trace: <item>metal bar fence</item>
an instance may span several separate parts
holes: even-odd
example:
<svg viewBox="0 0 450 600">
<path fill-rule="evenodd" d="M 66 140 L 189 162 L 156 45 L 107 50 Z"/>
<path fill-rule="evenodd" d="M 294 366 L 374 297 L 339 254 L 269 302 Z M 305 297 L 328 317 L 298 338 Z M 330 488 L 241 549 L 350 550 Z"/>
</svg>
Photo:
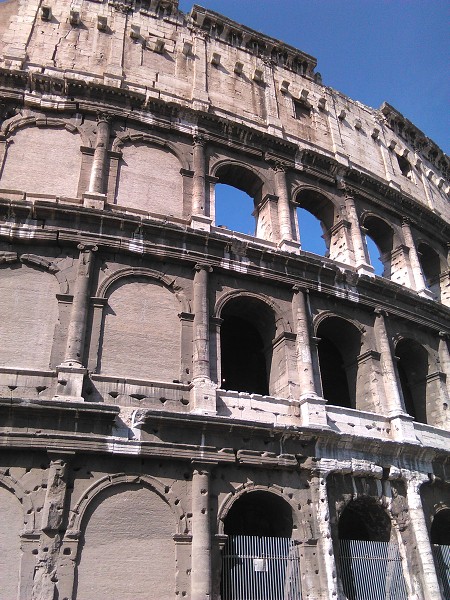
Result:
<svg viewBox="0 0 450 600">
<path fill-rule="evenodd" d="M 450 545 L 443 545 L 433 544 L 432 547 L 436 565 L 437 572 L 442 585 L 442 589 L 444 594 L 444 598 L 450 598 Z"/>
<path fill-rule="evenodd" d="M 406 585 L 403 573 L 401 559 L 397 545 L 389 542 L 378 542 L 355 540 L 340 540 L 340 545 L 342 580 L 344 591 L 348 600 L 408 600 Z"/>
<path fill-rule="evenodd" d="M 223 552 L 221 600 L 301 600 L 300 566 L 298 548 L 290 538 L 274 537 L 240 536 L 229 536 Z"/>
</svg>

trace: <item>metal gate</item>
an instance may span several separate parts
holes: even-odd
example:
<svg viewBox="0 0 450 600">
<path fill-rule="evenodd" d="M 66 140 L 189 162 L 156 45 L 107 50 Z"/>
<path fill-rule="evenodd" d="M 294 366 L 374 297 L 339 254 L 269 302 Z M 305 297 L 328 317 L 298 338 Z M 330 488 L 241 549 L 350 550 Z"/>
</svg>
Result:
<svg viewBox="0 0 450 600">
<path fill-rule="evenodd" d="M 441 580 L 445 598 L 450 598 L 450 545 L 443 545 L 433 544 L 432 546 L 436 564 L 438 575 Z"/>
<path fill-rule="evenodd" d="M 403 573 L 401 559 L 397 545 L 389 542 L 379 542 L 348 540 L 340 540 L 342 580 L 344 591 L 348 600 L 407 600 L 408 596 Z"/>
<path fill-rule="evenodd" d="M 221 594 L 222 600 L 301 600 L 300 568 L 298 548 L 292 539 L 280 537 L 241 536 L 237 535 L 228 537 L 223 553 Z"/>
</svg>

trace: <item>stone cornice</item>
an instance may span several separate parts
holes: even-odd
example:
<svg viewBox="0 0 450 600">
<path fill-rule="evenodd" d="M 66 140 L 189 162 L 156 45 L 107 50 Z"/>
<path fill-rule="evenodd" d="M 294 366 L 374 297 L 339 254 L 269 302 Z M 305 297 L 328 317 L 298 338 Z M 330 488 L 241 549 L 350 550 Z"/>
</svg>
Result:
<svg viewBox="0 0 450 600">
<path fill-rule="evenodd" d="M 310 55 L 294 47 L 237 23 L 213 11 L 204 8 L 198 5 L 194 5 L 190 14 L 191 24 L 201 29 L 216 39 L 257 55 L 283 67 L 309 78 L 314 78 L 314 70 L 317 65 L 317 60 Z"/>
<path fill-rule="evenodd" d="M 450 174 L 450 158 L 429 138 L 425 134 L 393 107 L 385 101 L 380 109 L 389 128 L 414 148 L 414 150 L 420 154 L 431 163 L 448 179 Z"/>
<path fill-rule="evenodd" d="M 218 271 L 231 272 L 237 274 L 241 272 L 241 263 L 238 256 L 232 256 L 223 261 L 225 255 L 229 255 L 231 240 L 236 238 L 220 231 L 207 233 L 192 230 L 186 223 L 166 222 L 148 219 L 123 213 L 87 209 L 79 205 L 62 205 L 41 201 L 33 203 L 4 201 L 0 200 L 0 215 L 6 211 L 13 209 L 17 222 L 3 225 L 0 239 L 20 245 L 31 239 L 38 244 L 54 244 L 76 246 L 81 242 L 92 243 L 98 246 L 100 251 L 113 251 L 133 255 L 132 236 L 138 222 L 144 239 L 138 256 L 176 261 L 192 267 L 200 261 Z M 441 304 L 421 297 L 405 287 L 385 279 L 359 276 L 352 267 L 319 256 L 301 252 L 297 255 L 278 250 L 275 246 L 249 238 L 246 249 L 246 254 L 250 261 L 246 268 L 246 276 L 259 279 L 263 276 L 267 282 L 291 288 L 296 285 L 313 293 L 338 298 L 340 302 L 372 308 L 379 305 L 394 315 L 436 332 L 443 330 L 450 331 L 450 311 Z M 31 208 L 34 212 L 34 218 L 38 223 L 35 228 L 27 227 L 25 238 L 20 224 L 21 218 L 26 219 Z M 155 244 L 152 240 L 161 238 L 162 233 L 165 241 Z M 190 248 L 189 254 L 183 250 L 183 244 L 188 244 Z M 71 223 L 77 223 L 80 230 L 73 229 Z M 113 230 L 121 234 L 109 234 L 104 232 Z M 84 231 L 82 225 L 83 221 L 88 225 Z M 209 253 L 204 255 L 207 242 Z"/>
</svg>

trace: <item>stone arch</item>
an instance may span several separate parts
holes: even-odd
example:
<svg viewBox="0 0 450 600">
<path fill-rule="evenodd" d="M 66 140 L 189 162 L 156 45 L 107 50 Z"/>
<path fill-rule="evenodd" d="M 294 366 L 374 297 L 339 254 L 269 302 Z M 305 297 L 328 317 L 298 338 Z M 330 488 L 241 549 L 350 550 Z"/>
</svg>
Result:
<svg viewBox="0 0 450 600">
<path fill-rule="evenodd" d="M 435 419 L 433 415 L 442 401 L 440 386 L 440 378 L 437 367 L 437 361 L 428 348 L 414 339 L 404 336 L 397 336 L 395 343 L 395 354 L 397 361 L 397 367 L 406 410 L 417 421 L 423 423 L 434 424 Z"/>
<path fill-rule="evenodd" d="M 188 529 L 186 514 L 183 509 L 180 501 L 176 502 L 177 498 L 173 499 L 169 497 L 170 491 L 167 492 L 166 487 L 154 477 L 140 474 L 135 474 L 115 473 L 117 474 L 108 475 L 100 479 L 94 483 L 84 492 L 71 511 L 66 537 L 69 538 L 77 537 L 80 533 L 83 519 L 87 509 L 91 502 L 100 494 L 109 488 L 122 484 L 143 484 L 153 491 L 169 506 L 177 525 L 175 533 L 186 533 Z"/>
<path fill-rule="evenodd" d="M 234 211 L 238 211 L 247 222 L 247 227 L 252 228 L 253 218 L 255 218 L 254 229 L 257 237 L 273 241 L 278 241 L 278 222 L 273 183 L 262 170 L 251 164 L 231 158 L 221 159 L 213 164 L 210 169 L 211 175 L 216 178 L 214 193 L 210 194 L 214 197 L 211 211 L 214 216 L 216 224 L 247 233 L 237 226 L 226 221 L 219 224 L 218 219 L 221 212 L 226 214 L 230 199 L 234 201 Z M 220 194 L 218 185 L 228 186 L 229 195 Z M 221 201 L 225 202 L 228 201 L 221 211 Z"/>
<path fill-rule="evenodd" d="M 118 135 L 113 141 L 112 146 L 112 150 L 117 152 L 122 150 L 123 147 L 128 143 L 132 143 L 141 142 L 167 149 L 178 158 L 182 169 L 189 170 L 190 166 L 188 161 L 184 155 L 179 150 L 176 145 L 166 140 L 161 139 L 148 133 L 138 133 L 134 134 L 128 134 Z"/>
<path fill-rule="evenodd" d="M 313 321 L 314 334 L 319 341 L 317 346 L 322 387 L 322 394 L 331 404 L 348 408 L 359 408 L 358 399 L 362 395 L 359 389 L 363 386 L 367 376 L 362 379 L 359 362 L 365 329 L 355 321 L 336 313 L 329 311 L 324 311 Z"/>
<path fill-rule="evenodd" d="M 23 535 L 30 535 L 34 533 L 32 524 L 34 519 L 34 510 L 30 500 L 25 495 L 24 490 L 17 480 L 7 475 L 0 474 L 0 512 L 1 516 L 0 525 L 0 597 L 6 599 L 18 598 L 18 591 L 23 553 L 22 545 Z"/>
<path fill-rule="evenodd" d="M 121 278 L 134 277 L 145 277 L 159 281 L 170 291 L 175 294 L 181 305 L 182 312 L 187 313 L 191 312 L 190 304 L 183 291 L 179 286 L 175 285 L 175 278 L 172 278 L 158 271 L 143 267 L 130 267 L 116 270 L 104 280 L 100 284 L 97 291 L 97 297 L 106 298 L 108 290 L 111 286 Z"/>
<path fill-rule="evenodd" d="M 417 244 L 417 251 L 425 285 L 434 295 L 438 301 L 442 301 L 441 276 L 447 268 L 447 262 L 441 252 L 437 251 L 435 247 L 426 241 L 420 239 Z"/>
<path fill-rule="evenodd" d="M 302 218 L 301 209 L 312 215 L 322 230 L 322 236 L 326 249 L 322 254 L 329 257 L 334 260 L 341 260 L 343 263 L 343 257 L 338 254 L 336 250 L 341 244 L 336 243 L 341 234 L 338 225 L 340 217 L 339 207 L 335 198 L 324 192 L 319 188 L 315 186 L 301 184 L 294 189 L 292 196 L 293 198 L 293 203 L 296 208 L 296 224 L 295 226 L 297 238 L 300 242 L 302 238 L 301 224 Z M 320 253 L 312 248 L 318 246 L 317 241 L 311 240 L 311 247 L 302 242 L 302 249 L 308 251 Z M 310 219 L 309 224 L 309 229 L 313 228 L 314 224 Z"/>
<path fill-rule="evenodd" d="M 121 158 L 119 162 L 115 194 L 115 202 L 120 205 L 142 211 L 181 218 L 187 214 L 187 202 L 185 196 L 183 171 L 188 170 L 189 164 L 176 145 L 148 134 L 125 134 L 115 139 L 112 148 L 121 151 Z"/>
<path fill-rule="evenodd" d="M 20 482 L 12 476 L 4 474 L 0 474 L 0 486 L 6 489 L 15 496 L 22 506 L 23 513 L 24 533 L 33 533 L 35 528 L 35 508 L 32 500 L 29 494 L 26 493 L 24 488 Z"/>
<path fill-rule="evenodd" d="M 220 368 L 219 385 L 224 389 L 257 394 L 289 397 L 290 384 L 287 372 L 288 356 L 293 336 L 289 325 L 282 316 L 278 307 L 265 296 L 240 290 L 235 290 L 224 295 L 217 303 L 215 313 L 220 319 Z"/>
<path fill-rule="evenodd" d="M 221 313 L 226 303 L 232 299 L 238 297 L 246 297 L 253 298 L 265 303 L 273 311 L 276 316 L 277 329 L 277 333 L 281 333 L 283 331 L 287 331 L 292 332 L 292 325 L 283 317 L 281 309 L 269 296 L 261 293 L 257 293 L 241 289 L 230 291 L 222 295 L 217 301 L 214 310 L 214 317 L 219 318 L 221 317 Z"/>
<path fill-rule="evenodd" d="M 90 600 L 106 596 L 114 587 L 117 596 L 124 600 L 147 599 L 150 588 L 155 597 L 167 597 L 167 590 L 172 587 L 171 595 L 175 590 L 176 556 L 176 537 L 182 525 L 186 527 L 185 516 L 175 499 L 169 501 L 170 489 L 152 477 L 139 475 L 116 474 L 109 477 L 105 477 L 89 488 L 74 509 L 79 513 L 73 522 L 77 528 L 66 533 L 66 542 L 79 537 L 76 557 L 75 588 L 74 597 Z"/>
<path fill-rule="evenodd" d="M 108 299 L 104 305 L 100 336 L 97 370 L 103 374 L 114 374 L 129 378 L 171 382 L 180 380 L 187 365 L 182 364 L 181 347 L 189 341 L 189 323 L 183 318 L 184 314 L 190 312 L 190 306 L 181 288 L 175 284 L 175 279 L 153 270 L 142 267 L 120 269 L 108 277 L 100 286 L 98 292 L 99 296 Z M 169 332 L 163 344 L 154 325 L 157 321 L 162 329 Z M 127 351 L 127 347 L 139 347 L 139 352 L 131 353 Z"/>
<path fill-rule="evenodd" d="M 80 148 L 86 141 L 78 128 L 72 124 L 60 119 L 56 119 L 33 117 L 22 117 L 10 121 L 4 125 L 3 132 L 6 138 L 7 147 L 1 170 L 0 184 L 2 188 L 16 189 L 30 193 L 36 193 L 57 196 L 77 197 L 82 160 Z M 51 178 L 48 169 L 48 163 L 52 163 Z M 41 147 L 46 147 L 46 153 L 39 152 Z M 80 136 L 79 141 L 71 137 L 71 135 Z M 58 130 L 64 134 L 58 134 Z"/>
<path fill-rule="evenodd" d="M 402 236 L 394 225 L 378 214 L 371 211 L 364 211 L 361 216 L 360 223 L 367 237 L 371 239 L 379 251 L 379 259 L 383 266 L 383 271 L 382 276 L 386 278 L 401 283 L 405 283 L 404 279 L 405 275 L 401 277 L 400 272 L 405 270 L 405 260 L 402 260 L 403 256 L 395 256 L 401 253 L 403 241 Z M 369 252 L 366 238 L 366 253 L 369 264 L 377 259 L 372 255 L 372 261 Z"/>
<path fill-rule="evenodd" d="M 233 492 L 229 493 L 219 506 L 217 518 L 217 525 L 218 533 L 223 535 L 225 531 L 224 523 L 230 511 L 235 503 L 239 501 L 244 495 L 253 493 L 254 492 L 261 492 L 274 495 L 281 499 L 290 507 L 292 514 L 292 526 L 294 531 L 300 531 L 300 520 L 296 510 L 296 506 L 291 499 L 284 493 L 283 488 L 276 485 L 263 485 L 252 483 L 239 485 Z"/>
<path fill-rule="evenodd" d="M 370 541 L 381 541 L 390 542 L 392 534 L 391 530 L 392 528 L 391 517 L 378 500 L 370 496 L 359 496 L 349 500 L 342 508 L 338 521 L 338 535 L 339 539 L 348 539 Z"/>
</svg>

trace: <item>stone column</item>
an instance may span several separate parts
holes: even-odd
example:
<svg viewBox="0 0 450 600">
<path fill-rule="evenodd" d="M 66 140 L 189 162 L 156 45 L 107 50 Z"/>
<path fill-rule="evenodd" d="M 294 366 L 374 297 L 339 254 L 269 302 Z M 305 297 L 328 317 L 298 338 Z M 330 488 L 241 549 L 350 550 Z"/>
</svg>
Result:
<svg viewBox="0 0 450 600">
<path fill-rule="evenodd" d="M 310 338 L 310 332 L 309 317 L 306 305 L 305 292 L 294 286 L 294 292 L 292 302 L 292 308 L 297 337 L 296 342 L 296 352 L 300 391 L 300 406 L 302 421 L 303 425 L 315 424 L 323 426 L 327 426 L 326 408 L 325 410 L 326 401 L 318 395 L 315 384 Z"/>
<path fill-rule="evenodd" d="M 50 462 L 48 474 L 47 489 L 42 512 L 42 530 L 39 553 L 36 567 L 31 598 L 33 600 L 53 600 L 56 592 L 57 570 L 61 540 L 61 530 L 63 522 L 63 516 L 67 486 L 67 464 L 64 458 L 54 457 Z"/>
<path fill-rule="evenodd" d="M 393 350 L 390 343 L 387 331 L 384 311 L 380 309 L 375 309 L 375 317 L 374 330 L 381 357 L 381 366 L 384 386 L 387 403 L 386 410 L 387 408 L 388 417 L 391 422 L 392 434 L 396 441 L 402 441 L 417 442 L 414 432 L 413 419 L 405 411 L 403 397 L 399 384 L 399 379 L 397 369 L 393 357 Z"/>
<path fill-rule="evenodd" d="M 209 313 L 208 290 L 208 274 L 212 269 L 207 265 L 197 264 L 195 267 L 195 272 L 193 284 L 193 309 L 194 313 L 193 354 L 193 366 L 192 411 L 203 414 L 214 414 L 216 411 L 215 386 L 212 382 L 210 376 L 209 335 Z"/>
<path fill-rule="evenodd" d="M 315 536 L 317 540 L 317 548 L 314 548 L 318 555 L 319 565 L 323 570 L 321 577 L 315 577 L 309 594 L 317 600 L 328 600 L 338 598 L 337 580 L 332 537 L 331 531 L 326 479 L 331 472 L 326 464 L 319 464 L 312 469 L 310 481 L 310 492 L 315 519 L 314 520 Z M 319 582 L 323 584 L 318 588 Z"/>
<path fill-rule="evenodd" d="M 274 169 L 275 173 L 275 183 L 276 193 L 278 197 L 278 213 L 280 238 L 280 248 L 288 250 L 298 250 L 298 244 L 294 243 L 293 244 L 291 211 L 290 196 L 286 180 L 286 170 L 284 166 L 280 164 L 276 164 Z"/>
<path fill-rule="evenodd" d="M 406 484 L 407 499 L 408 505 L 408 512 L 410 519 L 410 525 L 415 541 L 416 548 L 414 565 L 409 565 L 411 571 L 411 566 L 419 568 L 421 572 L 415 574 L 414 581 L 418 580 L 422 582 L 422 597 L 426 600 L 441 600 L 441 595 L 437 578 L 429 536 L 422 505 L 420 493 L 420 488 L 422 484 L 428 480 L 427 475 L 417 472 L 401 471 Z"/>
<path fill-rule="evenodd" d="M 210 104 L 210 101 L 207 88 L 207 58 L 206 41 L 207 35 L 205 32 L 197 31 L 194 35 L 194 50 L 195 56 L 193 72 L 192 102 L 194 110 L 201 110 L 207 112 Z"/>
<path fill-rule="evenodd" d="M 209 504 L 209 489 L 210 471 L 211 467 L 207 465 L 194 463 L 194 468 L 192 480 L 192 551 L 191 600 L 209 600 L 211 597 L 211 534 Z"/>
<path fill-rule="evenodd" d="M 450 336 L 444 332 L 439 332 L 439 338 L 440 336 L 439 345 L 439 359 L 441 366 L 441 371 L 445 374 L 446 378 L 446 384 L 449 396 L 450 396 L 450 354 L 448 345 Z"/>
<path fill-rule="evenodd" d="M 92 255 L 98 248 L 91 244 L 79 244 L 78 249 L 80 250 L 77 273 L 73 297 L 71 315 L 68 330 L 66 349 L 64 362 L 57 368 L 58 374 L 58 384 L 55 399 L 60 398 L 66 400 L 83 400 L 81 395 L 84 376 L 87 371 L 83 363 L 83 354 L 88 311 L 89 307 L 90 277 L 94 260 Z"/>
<path fill-rule="evenodd" d="M 427 289 L 419 258 L 410 227 L 410 221 L 405 217 L 402 222 L 402 228 L 405 244 L 409 250 L 409 258 L 412 274 L 411 278 L 414 283 L 414 289 L 420 293 L 420 295 L 430 298 L 433 298 L 433 294 Z"/>
<path fill-rule="evenodd" d="M 99 114 L 97 117 L 97 127 L 96 140 L 92 165 L 88 192 L 83 195 L 84 206 L 91 208 L 104 208 L 104 204 L 106 199 L 105 188 L 105 177 L 109 139 L 110 135 L 110 119 L 108 115 Z"/>
<path fill-rule="evenodd" d="M 206 174 L 205 151 L 205 141 L 203 137 L 195 135 L 193 147 L 193 182 L 191 218 L 191 228 L 210 231 L 211 220 L 206 214 Z"/>
<path fill-rule="evenodd" d="M 361 230 L 354 199 L 351 195 L 345 194 L 345 202 L 347 217 L 351 225 L 350 231 L 355 259 L 355 266 L 359 273 L 371 276 L 375 275 L 373 266 L 369 264 L 366 251 L 366 245 Z"/>
</svg>

